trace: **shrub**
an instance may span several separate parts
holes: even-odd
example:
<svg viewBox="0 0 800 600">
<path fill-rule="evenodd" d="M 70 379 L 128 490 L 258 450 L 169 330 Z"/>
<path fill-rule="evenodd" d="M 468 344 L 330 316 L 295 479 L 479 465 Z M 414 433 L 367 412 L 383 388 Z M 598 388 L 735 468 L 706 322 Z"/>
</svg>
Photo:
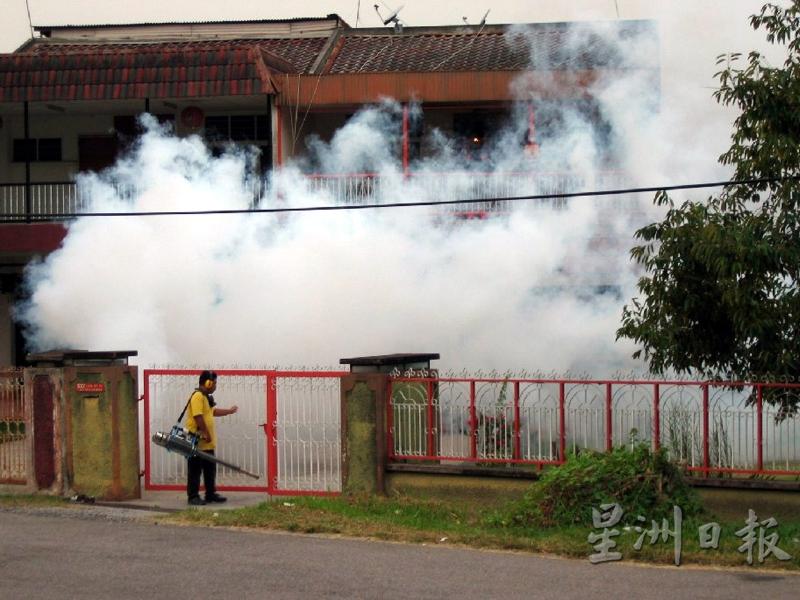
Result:
<svg viewBox="0 0 800 600">
<path fill-rule="evenodd" d="M 623 522 L 634 525 L 637 516 L 659 520 L 671 516 L 674 505 L 680 506 L 686 518 L 703 512 L 696 492 L 686 483 L 681 470 L 669 460 L 664 449 L 654 452 L 644 442 L 628 447 L 620 447 L 608 452 L 589 451 L 569 456 L 565 464 L 547 470 L 540 479 L 511 510 L 504 521 L 524 526 L 556 526 L 592 523 L 592 509 L 606 503 L 618 503 L 624 510 Z"/>
<path fill-rule="evenodd" d="M 24 438 L 25 433 L 25 423 L 22 421 L 0 421 L 0 442 L 11 441 Z"/>
</svg>

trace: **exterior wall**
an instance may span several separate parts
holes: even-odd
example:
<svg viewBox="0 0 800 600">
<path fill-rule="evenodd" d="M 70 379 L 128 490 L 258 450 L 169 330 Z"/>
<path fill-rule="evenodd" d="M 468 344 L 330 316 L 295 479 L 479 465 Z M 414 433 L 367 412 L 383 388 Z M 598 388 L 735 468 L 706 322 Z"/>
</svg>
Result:
<svg viewBox="0 0 800 600">
<path fill-rule="evenodd" d="M 34 114 L 29 117 L 29 134 L 31 138 L 60 137 L 62 141 L 62 160 L 58 162 L 31 162 L 31 182 L 44 182 L 69 181 L 78 170 L 78 138 L 82 135 L 107 135 L 113 128 L 113 114 L 90 115 L 53 113 L 53 115 L 42 115 Z M 0 182 L 9 183 L 25 183 L 25 162 L 11 162 L 13 157 L 13 139 L 24 138 L 24 121 L 22 116 L 4 117 L 4 126 L 0 133 L 0 143 L 3 149 L 5 160 L 0 161 Z"/>
<path fill-rule="evenodd" d="M 67 105 L 64 114 L 52 111 L 41 113 L 38 105 L 29 117 L 29 134 L 32 139 L 47 137 L 59 137 L 62 141 L 62 160 L 57 162 L 31 162 L 31 182 L 70 182 L 79 169 L 79 137 L 84 136 L 114 135 L 114 116 L 135 115 L 139 114 L 132 103 L 121 104 L 118 108 L 111 102 L 99 104 L 97 112 L 88 112 L 84 104 Z M 14 139 L 24 138 L 24 122 L 22 114 L 4 114 L 3 125 L 0 129 L 0 183 L 25 183 L 25 162 L 12 162 Z M 223 116 L 268 114 L 267 102 L 265 96 L 257 96 L 246 106 L 233 108 L 220 102 L 219 108 L 206 107 L 200 102 L 185 102 L 175 108 L 164 108 L 162 102 L 152 102 L 151 112 L 157 114 L 176 114 L 175 126 L 178 135 L 202 134 L 202 130 L 190 130 L 180 123 L 179 114 L 182 109 L 190 105 L 199 105 L 206 115 Z M 265 145 L 270 140 L 258 140 L 257 145 Z"/>
<path fill-rule="evenodd" d="M 388 495 L 419 496 L 429 499 L 449 499 L 460 498 L 466 500 L 490 503 L 498 505 L 519 500 L 529 491 L 533 483 L 534 475 L 529 479 L 516 479 L 493 476 L 460 475 L 439 473 L 397 472 L 387 472 L 386 477 L 386 486 Z"/>
<path fill-rule="evenodd" d="M 10 313 L 13 299 L 11 294 L 0 294 L 0 367 L 9 366 L 14 365 L 13 350 L 13 339 L 14 337 L 13 324 Z"/>
<path fill-rule="evenodd" d="M 325 75 L 299 75 L 281 90 L 283 102 L 286 106 L 316 107 L 351 105 L 375 102 L 388 97 L 407 103 L 421 98 L 427 103 L 449 103 L 470 104 L 478 102 L 512 102 L 515 97 L 513 83 L 520 77 L 521 71 L 454 71 L 450 72 L 406 72 L 362 73 L 340 73 Z M 584 93 L 601 76 L 615 77 L 613 72 L 595 70 L 565 71 L 537 71 L 529 74 L 525 93 L 544 98 L 576 97 Z"/>
</svg>

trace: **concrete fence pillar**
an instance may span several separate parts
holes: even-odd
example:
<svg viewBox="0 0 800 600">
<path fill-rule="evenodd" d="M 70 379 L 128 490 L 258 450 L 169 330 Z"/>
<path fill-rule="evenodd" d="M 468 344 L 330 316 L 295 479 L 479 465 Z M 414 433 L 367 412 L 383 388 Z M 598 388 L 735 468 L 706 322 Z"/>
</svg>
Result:
<svg viewBox="0 0 800 600">
<path fill-rule="evenodd" d="M 352 373 L 342 378 L 341 384 L 342 462 L 342 490 L 344 494 L 385 494 L 384 476 L 387 449 L 386 444 L 386 411 L 389 376 L 383 373 Z"/>
<path fill-rule="evenodd" d="M 385 472 L 388 450 L 387 442 L 388 430 L 387 414 L 389 403 L 391 373 L 415 373 L 430 372 L 430 361 L 440 358 L 438 353 L 408 353 L 358 357 L 340 359 L 340 364 L 350 365 L 351 372 L 341 379 L 342 477 L 342 490 L 344 494 L 385 494 Z"/>
<path fill-rule="evenodd" d="M 63 495 L 80 494 L 107 500 L 140 498 L 138 432 L 138 386 L 137 367 L 127 365 L 127 357 L 137 353 L 131 351 L 108 352 L 63 351 L 28 356 L 36 365 L 24 369 L 25 394 L 30 400 L 32 426 L 29 435 L 33 472 L 29 474 L 27 487 L 37 491 Z"/>
</svg>

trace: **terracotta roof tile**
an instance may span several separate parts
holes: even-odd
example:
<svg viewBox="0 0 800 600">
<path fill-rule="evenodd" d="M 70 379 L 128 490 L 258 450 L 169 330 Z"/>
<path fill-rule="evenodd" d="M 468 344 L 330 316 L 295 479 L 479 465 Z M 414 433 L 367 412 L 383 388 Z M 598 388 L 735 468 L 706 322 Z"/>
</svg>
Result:
<svg viewBox="0 0 800 600">
<path fill-rule="evenodd" d="M 623 66 L 624 58 L 606 36 L 623 38 L 638 35 L 655 35 L 646 21 L 627 21 L 607 28 L 605 35 L 582 24 L 560 23 L 547 23 L 505 28 L 494 27 L 485 31 L 428 32 L 395 34 L 382 32 L 366 34 L 353 30 L 347 32 L 329 62 L 326 73 L 380 72 L 430 72 L 522 70 L 536 68 L 552 70 L 591 69 Z"/>
<path fill-rule="evenodd" d="M 183 52 L 188 55 L 198 53 L 196 57 L 185 60 L 193 60 L 195 64 L 200 64 L 216 51 L 225 52 L 238 48 L 248 49 L 257 46 L 291 65 L 295 72 L 307 72 L 328 39 L 324 37 L 290 39 L 286 38 L 172 42 L 150 43 L 86 43 L 82 44 L 62 43 L 34 43 L 26 52 L 40 55 L 69 54 L 87 54 L 113 55 L 123 52 L 130 52 L 139 55 L 143 65 L 154 60 L 154 56 L 168 51 Z"/>
<path fill-rule="evenodd" d="M 301 71 L 308 68 L 325 40 L 315 38 L 298 40 L 272 40 L 253 42 L 215 42 L 168 44 L 62 45 L 40 45 L 27 52 L 0 56 L 0 102 L 117 99 L 170 97 L 175 98 L 269 93 L 274 86 L 266 63 L 288 65 Z M 271 54 L 276 60 L 267 60 Z"/>
<path fill-rule="evenodd" d="M 485 29 L 449 28 L 419 28 L 396 34 L 388 30 L 344 29 L 331 47 L 328 37 L 256 39 L 146 43 L 64 43 L 36 40 L 22 52 L 0 55 L 0 102 L 185 97 L 198 97 L 273 93 L 280 84 L 274 73 L 310 74 L 318 58 L 324 59 L 324 72 L 328 74 L 405 72 L 508 71 L 535 69 L 587 70 L 625 66 L 625 58 L 595 30 L 568 23 L 552 23 L 510 28 L 492 26 Z M 611 25 L 611 33 L 621 37 L 639 35 L 656 36 L 651 22 L 629 21 Z"/>
<path fill-rule="evenodd" d="M 528 64 L 527 54 L 521 46 L 510 46 L 501 32 L 485 35 L 461 35 L 439 34 L 417 35 L 358 35 L 346 36 L 329 72 L 334 73 L 373 72 L 391 72 L 395 71 L 416 72 L 473 70 L 477 71 L 496 70 L 523 70 Z"/>
</svg>

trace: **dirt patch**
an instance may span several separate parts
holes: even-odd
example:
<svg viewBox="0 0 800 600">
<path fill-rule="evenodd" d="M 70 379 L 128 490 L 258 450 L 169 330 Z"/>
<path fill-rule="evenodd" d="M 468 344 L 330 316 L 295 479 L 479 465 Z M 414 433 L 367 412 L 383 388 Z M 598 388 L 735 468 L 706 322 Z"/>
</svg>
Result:
<svg viewBox="0 0 800 600">
<path fill-rule="evenodd" d="M 532 481 L 475 477 L 405 473 L 387 473 L 386 487 L 389 494 L 394 493 L 427 499 L 471 502 L 482 506 L 499 507 L 511 501 L 519 500 L 533 483 Z"/>
<path fill-rule="evenodd" d="M 750 508 L 761 518 L 774 517 L 777 521 L 786 520 L 797 520 L 800 516 L 800 492 L 755 490 L 697 488 L 706 508 L 713 514 L 721 519 L 729 520 L 746 519 Z"/>
</svg>

